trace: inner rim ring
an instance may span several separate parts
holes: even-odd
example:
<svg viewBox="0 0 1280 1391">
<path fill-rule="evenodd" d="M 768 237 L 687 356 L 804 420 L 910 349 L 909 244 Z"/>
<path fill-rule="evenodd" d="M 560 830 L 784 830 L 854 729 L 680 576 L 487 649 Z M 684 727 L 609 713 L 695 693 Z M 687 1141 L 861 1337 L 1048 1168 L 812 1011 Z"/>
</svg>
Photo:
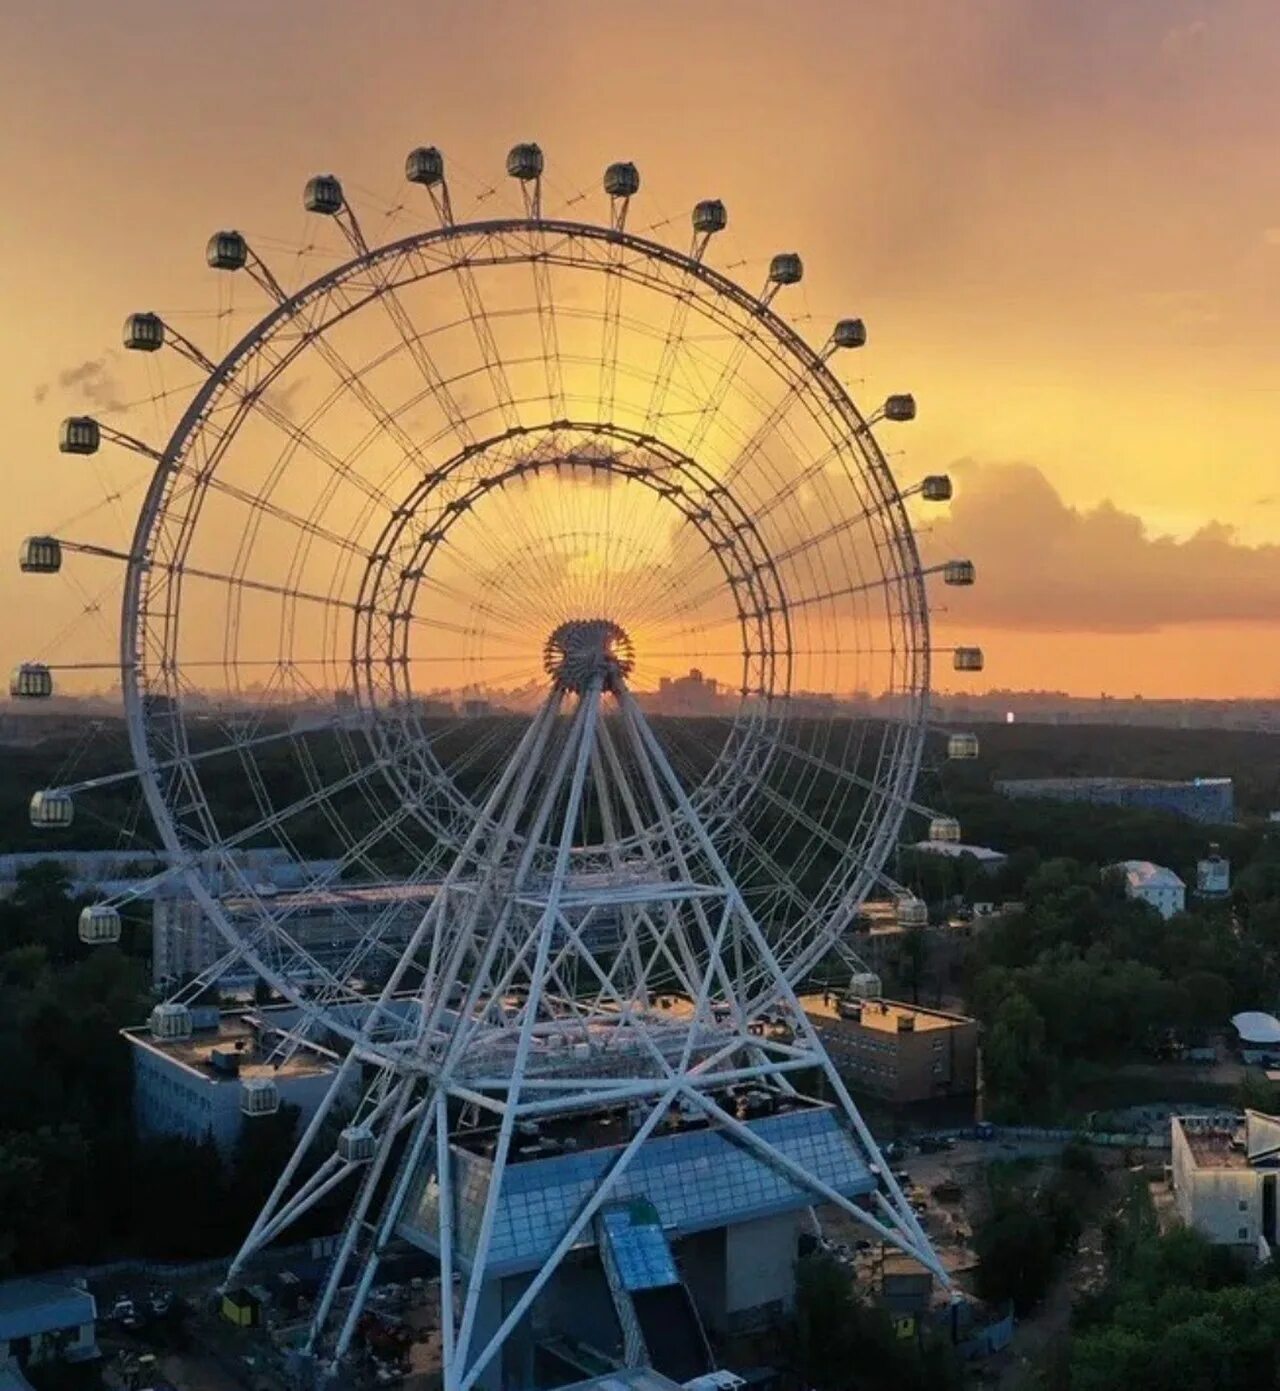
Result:
<svg viewBox="0 0 1280 1391">
<path fill-rule="evenodd" d="M 769 769 L 792 680 L 791 632 L 785 591 L 777 569 L 755 523 L 731 492 L 693 459 L 654 437 L 610 422 L 563 420 L 536 426 L 516 426 L 468 446 L 422 478 L 390 516 L 363 574 L 352 635 L 351 665 L 355 698 L 368 719 L 363 722 L 375 756 L 382 762 L 395 793 L 445 843 L 459 844 L 462 828 L 474 824 L 482 809 L 457 785 L 436 756 L 410 681 L 412 622 L 419 593 L 438 550 L 447 543 L 451 529 L 490 492 L 517 478 L 566 467 L 606 471 L 648 487 L 682 515 L 716 556 L 735 605 L 743 655 L 738 709 L 714 764 L 689 797 L 696 813 L 712 834 L 731 818 Z M 495 472 L 476 477 L 477 464 L 509 444 L 530 446 Z M 618 453 L 618 446 L 641 452 L 641 462 Z M 464 488 L 451 487 L 460 477 L 469 480 Z M 442 798 L 450 810 L 439 813 Z"/>
</svg>

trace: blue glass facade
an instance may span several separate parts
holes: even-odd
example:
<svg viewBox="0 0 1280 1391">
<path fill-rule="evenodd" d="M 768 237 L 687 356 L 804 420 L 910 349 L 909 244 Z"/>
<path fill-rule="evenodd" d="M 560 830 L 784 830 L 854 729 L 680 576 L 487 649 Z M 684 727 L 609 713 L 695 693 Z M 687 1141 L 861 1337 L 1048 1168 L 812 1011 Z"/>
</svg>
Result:
<svg viewBox="0 0 1280 1391">
<path fill-rule="evenodd" d="M 604 1235 L 612 1250 L 619 1278 L 624 1288 L 631 1292 L 677 1284 L 679 1277 L 668 1241 L 663 1231 L 657 1211 L 646 1199 L 630 1203 L 605 1207 L 600 1219 Z"/>
<path fill-rule="evenodd" d="M 610 1194 L 610 1202 L 643 1198 L 652 1203 L 668 1239 L 711 1228 L 811 1206 L 815 1194 L 780 1168 L 722 1130 L 709 1128 L 649 1138 Z M 493 1275 L 511 1274 L 540 1266 L 597 1188 L 622 1149 L 621 1145 L 516 1162 L 507 1166 L 487 1264 Z M 876 1183 L 853 1139 L 830 1107 L 818 1107 L 753 1119 L 749 1127 L 806 1172 L 847 1196 L 870 1193 Z M 455 1146 L 453 1152 L 455 1259 L 465 1266 L 475 1251 L 491 1173 L 491 1160 Z M 398 1232 L 425 1250 L 437 1253 L 439 1188 L 432 1165 L 419 1175 Z M 593 1232 L 588 1224 L 580 1244 L 593 1245 Z"/>
</svg>

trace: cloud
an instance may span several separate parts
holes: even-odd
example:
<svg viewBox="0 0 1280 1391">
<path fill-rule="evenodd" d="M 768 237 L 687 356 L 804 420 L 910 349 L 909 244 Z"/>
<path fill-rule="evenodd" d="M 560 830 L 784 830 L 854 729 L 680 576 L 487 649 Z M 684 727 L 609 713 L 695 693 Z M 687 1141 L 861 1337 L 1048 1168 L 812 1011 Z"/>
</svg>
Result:
<svg viewBox="0 0 1280 1391">
<path fill-rule="evenodd" d="M 1160 46 L 1161 54 L 1167 62 L 1176 63 L 1188 60 L 1202 50 L 1207 38 L 1208 24 L 1202 19 L 1196 19 L 1184 25 L 1172 27 L 1163 35 Z"/>
<path fill-rule="evenodd" d="M 124 412 L 128 409 L 119 383 L 108 365 L 108 355 L 88 360 L 58 372 L 55 385 L 65 394 L 80 402 L 95 406 L 104 411 Z M 44 403 L 51 389 L 51 383 L 40 383 L 32 395 L 36 404 Z"/>
<path fill-rule="evenodd" d="M 1280 618 L 1280 545 L 1241 545 L 1231 527 L 1212 521 L 1184 540 L 1150 535 L 1140 517 L 1108 503 L 1086 510 L 1069 507 L 1039 469 L 1027 464 L 980 464 L 968 461 L 955 466 L 956 498 L 948 519 L 934 525 L 927 547 L 929 556 L 967 556 L 976 562 L 979 583 L 964 604 L 965 621 L 980 626 L 1046 632 L 1150 633 L 1175 626 L 1227 622 L 1276 623 Z"/>
</svg>

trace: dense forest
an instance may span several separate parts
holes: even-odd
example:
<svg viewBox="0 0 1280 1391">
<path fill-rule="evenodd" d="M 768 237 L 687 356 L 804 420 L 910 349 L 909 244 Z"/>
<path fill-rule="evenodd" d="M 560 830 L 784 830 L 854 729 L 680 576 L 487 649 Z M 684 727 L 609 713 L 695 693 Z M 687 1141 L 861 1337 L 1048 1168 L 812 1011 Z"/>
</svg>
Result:
<svg viewBox="0 0 1280 1391">
<path fill-rule="evenodd" d="M 1218 1029 L 1235 1008 L 1272 1008 L 1280 997 L 1280 841 L 1261 820 L 1209 829 L 1166 814 L 1002 799 L 989 788 L 993 775 L 1136 771 L 1163 776 L 1230 774 L 1261 809 L 1271 803 L 1272 740 L 1241 734 L 1016 726 L 992 728 L 976 765 L 938 764 L 922 781 L 921 797 L 962 821 L 965 839 L 1012 852 L 993 877 L 974 862 L 899 852 L 896 874 L 930 901 L 935 920 L 946 918 L 951 895 L 1021 900 L 1026 911 L 991 922 L 965 945 L 953 986 L 983 1025 L 988 1105 L 997 1117 L 1022 1118 L 1069 1115 L 1084 1083 L 1123 1060 L 1158 1057 L 1172 1035 L 1187 1041 Z M 177 1257 L 225 1251 L 233 1244 L 290 1144 L 291 1116 L 246 1128 L 245 1151 L 224 1161 L 208 1145 L 141 1141 L 132 1133 L 130 1061 L 118 1029 L 143 1020 L 150 1006 L 147 934 L 128 928 L 122 946 L 88 950 L 75 937 L 76 910 L 60 872 L 47 867 L 23 874 L 16 895 L 0 904 L 0 1210 L 17 1215 L 0 1236 L 0 1273 L 128 1253 Z M 128 763 L 121 729 L 108 724 L 7 753 L 0 775 L 0 850 L 149 846 L 146 822 L 127 783 L 93 795 L 71 832 L 41 835 L 28 826 L 24 808 L 31 787 L 116 770 Z M 1129 900 L 1104 867 L 1118 858 L 1154 858 L 1190 878 L 1211 837 L 1233 860 L 1232 897 L 1162 922 L 1153 910 Z M 226 816 L 253 817 L 232 784 L 209 781 Z M 304 785 L 280 746 L 280 795 Z M 317 854 L 328 849 L 318 821 L 302 840 Z M 927 950 L 906 967 L 918 979 L 927 973 Z M 344 752 L 334 744 L 324 753 L 339 769 Z M 372 819 L 373 809 L 363 802 L 352 814 Z"/>
</svg>

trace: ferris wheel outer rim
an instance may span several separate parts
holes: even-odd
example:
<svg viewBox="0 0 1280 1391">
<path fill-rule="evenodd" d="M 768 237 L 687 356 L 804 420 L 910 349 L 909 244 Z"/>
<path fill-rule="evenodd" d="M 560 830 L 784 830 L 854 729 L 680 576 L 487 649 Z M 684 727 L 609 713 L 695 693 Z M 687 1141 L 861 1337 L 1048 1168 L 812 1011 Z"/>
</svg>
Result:
<svg viewBox="0 0 1280 1391">
<path fill-rule="evenodd" d="M 884 806 L 856 873 L 845 881 L 835 917 L 847 921 L 875 882 L 898 834 L 921 763 L 930 696 L 929 611 L 916 539 L 888 464 L 866 420 L 817 352 L 767 303 L 698 258 L 627 231 L 574 221 L 517 217 L 478 222 L 444 224 L 365 251 L 332 268 L 274 306 L 216 363 L 192 398 L 160 456 L 138 516 L 126 570 L 121 612 L 120 660 L 127 730 L 147 803 L 165 846 L 180 862 L 187 853 L 155 773 L 140 675 L 144 656 L 141 649 L 143 580 L 151 564 L 150 542 L 164 507 L 166 492 L 208 407 L 279 326 L 294 317 L 307 305 L 360 272 L 393 257 L 466 236 L 492 236 L 505 233 L 558 234 L 622 246 L 689 276 L 756 318 L 792 360 L 803 367 L 856 441 L 881 499 L 881 514 L 889 518 L 888 535 L 900 562 L 894 580 L 910 594 L 897 616 L 910 627 L 911 680 L 903 685 L 911 696 L 911 714 L 894 721 L 897 731 L 891 786 L 882 787 Z M 295 984 L 269 966 L 225 920 L 192 867 L 182 873 L 227 942 L 240 948 L 246 961 L 281 994 L 308 1010 L 308 1002 Z M 383 286 L 325 322 L 325 330 L 387 292 Z M 185 723 L 170 712 L 174 732 L 180 739 L 179 759 L 191 758 Z M 283 370 L 311 341 L 307 336 L 277 370 Z M 416 281 L 457 268 L 453 262 L 416 277 Z M 528 255 L 496 259 L 486 264 L 511 264 L 530 259 Z M 332 1028 L 340 1023 L 326 1013 L 321 1016 Z M 181 568 L 169 580 L 180 589 Z"/>
</svg>

